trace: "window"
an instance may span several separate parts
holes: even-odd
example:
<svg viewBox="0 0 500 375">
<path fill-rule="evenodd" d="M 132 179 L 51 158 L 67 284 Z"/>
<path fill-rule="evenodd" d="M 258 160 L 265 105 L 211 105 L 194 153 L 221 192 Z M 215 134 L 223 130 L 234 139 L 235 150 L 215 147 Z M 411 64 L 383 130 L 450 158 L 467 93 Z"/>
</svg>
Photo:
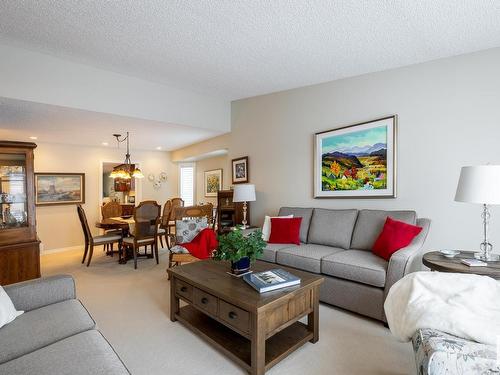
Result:
<svg viewBox="0 0 500 375">
<path fill-rule="evenodd" d="M 195 173 L 194 168 L 194 164 L 183 164 L 179 166 L 180 170 L 179 177 L 179 188 L 180 196 L 184 201 L 184 206 L 192 206 L 194 203 Z"/>
</svg>

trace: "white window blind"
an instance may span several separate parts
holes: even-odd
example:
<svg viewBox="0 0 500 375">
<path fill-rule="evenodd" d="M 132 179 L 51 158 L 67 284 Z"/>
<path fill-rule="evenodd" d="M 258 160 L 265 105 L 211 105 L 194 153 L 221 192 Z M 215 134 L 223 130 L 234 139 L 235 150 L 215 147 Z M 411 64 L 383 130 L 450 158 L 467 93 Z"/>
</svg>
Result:
<svg viewBox="0 0 500 375">
<path fill-rule="evenodd" d="M 180 196 L 184 201 L 184 206 L 192 206 L 194 203 L 194 183 L 195 185 L 194 177 L 195 179 L 194 172 L 194 165 L 180 165 L 180 174 L 179 172 L 180 180 L 180 187 L 179 185 Z"/>
</svg>

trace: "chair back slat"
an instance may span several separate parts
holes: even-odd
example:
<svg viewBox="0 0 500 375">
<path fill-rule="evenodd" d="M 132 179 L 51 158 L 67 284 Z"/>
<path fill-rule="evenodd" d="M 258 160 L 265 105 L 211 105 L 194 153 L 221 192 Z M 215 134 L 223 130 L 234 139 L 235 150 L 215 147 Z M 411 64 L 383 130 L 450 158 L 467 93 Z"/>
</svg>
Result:
<svg viewBox="0 0 500 375">
<path fill-rule="evenodd" d="M 163 213 L 161 219 L 160 227 L 165 228 L 167 228 L 169 223 L 171 213 L 172 209 L 172 201 L 170 200 L 166 200 L 168 201 L 164 204 Z"/>
<path fill-rule="evenodd" d="M 79 219 L 81 224 L 85 239 L 86 242 L 90 242 L 92 236 L 88 223 L 85 212 L 81 204 L 77 204 L 77 211 Z"/>
<path fill-rule="evenodd" d="M 212 203 L 206 203 L 208 204 L 201 205 L 182 207 L 176 207 L 174 216 L 175 220 L 181 220 L 186 218 L 205 217 L 207 218 L 208 225 L 214 230 L 214 220 L 213 207 Z"/>
<path fill-rule="evenodd" d="M 106 219 L 114 217 L 118 217 L 122 215 L 122 206 L 117 202 L 112 201 L 105 204 L 101 207 L 102 219 Z"/>
<path fill-rule="evenodd" d="M 175 209 L 178 207 L 184 207 L 184 201 L 180 198 L 172 198 L 171 201 L 172 205 L 171 209 L 170 213 L 171 212 L 170 216 L 169 221 L 171 221 L 175 220 Z"/>
<path fill-rule="evenodd" d="M 142 201 L 134 210 L 134 219 L 135 223 L 133 236 L 137 240 L 153 238 L 157 237 L 158 225 L 160 220 L 161 206 L 155 201 Z"/>
</svg>

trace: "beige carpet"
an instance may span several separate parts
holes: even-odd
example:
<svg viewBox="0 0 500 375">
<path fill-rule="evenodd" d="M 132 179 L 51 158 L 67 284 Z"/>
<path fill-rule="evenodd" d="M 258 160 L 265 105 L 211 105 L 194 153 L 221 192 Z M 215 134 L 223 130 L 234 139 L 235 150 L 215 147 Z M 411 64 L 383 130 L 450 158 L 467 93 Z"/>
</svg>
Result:
<svg viewBox="0 0 500 375">
<path fill-rule="evenodd" d="M 82 251 L 72 251 L 42 255 L 42 275 L 71 274 L 76 280 L 77 294 L 97 322 L 101 330 L 134 375 L 173 374 L 246 374 L 241 369 L 178 323 L 171 323 L 168 317 L 169 305 L 169 283 L 166 278 L 167 253 L 162 252 L 160 266 L 151 259 L 140 259 L 137 270 L 133 270 L 133 262 L 123 265 L 117 264 L 117 258 L 106 257 L 98 247 L 91 265 L 88 269 L 80 263 Z M 413 355 L 410 344 L 399 343 L 393 339 L 389 331 L 382 324 L 327 305 L 320 305 L 320 341 L 314 345 L 308 343 L 270 370 L 269 375 L 318 374 L 410 374 L 415 372 Z"/>
</svg>

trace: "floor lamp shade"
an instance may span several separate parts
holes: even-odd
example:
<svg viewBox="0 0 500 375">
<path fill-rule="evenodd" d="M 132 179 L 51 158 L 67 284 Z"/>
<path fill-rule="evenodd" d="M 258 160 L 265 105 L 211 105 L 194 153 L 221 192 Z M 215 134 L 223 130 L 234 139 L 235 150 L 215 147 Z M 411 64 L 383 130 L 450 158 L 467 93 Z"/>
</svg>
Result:
<svg viewBox="0 0 500 375">
<path fill-rule="evenodd" d="M 456 193 L 455 197 L 455 201 L 481 204 L 494 205 L 500 204 L 500 165 L 485 165 L 481 166 L 472 166 L 462 167 Z"/>
<path fill-rule="evenodd" d="M 234 202 L 247 202 L 256 201 L 255 186 L 254 184 L 242 184 L 234 186 L 233 201 Z"/>
</svg>

